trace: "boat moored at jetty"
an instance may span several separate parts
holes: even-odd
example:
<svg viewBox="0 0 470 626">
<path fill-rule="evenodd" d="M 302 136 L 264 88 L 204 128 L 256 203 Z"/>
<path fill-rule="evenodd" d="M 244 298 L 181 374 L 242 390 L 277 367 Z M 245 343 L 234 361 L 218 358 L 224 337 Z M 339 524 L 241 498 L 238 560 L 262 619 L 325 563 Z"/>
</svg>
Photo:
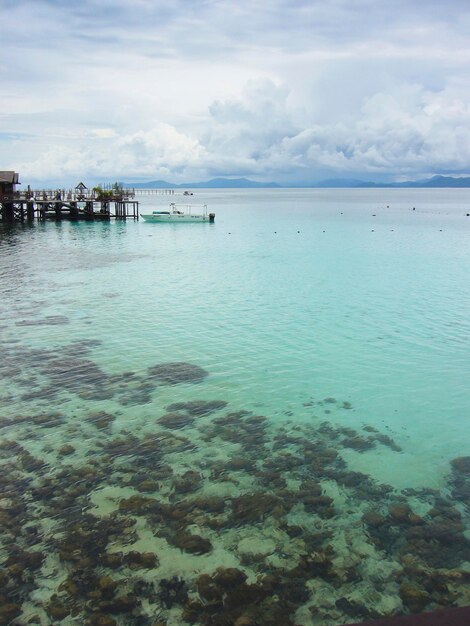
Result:
<svg viewBox="0 0 470 626">
<path fill-rule="evenodd" d="M 168 222 L 177 223 L 200 222 L 214 222 L 215 218 L 215 213 L 208 213 L 207 205 L 194 205 L 170 203 L 169 208 L 164 210 L 155 210 L 148 214 L 141 214 L 141 217 L 147 222 Z"/>
</svg>

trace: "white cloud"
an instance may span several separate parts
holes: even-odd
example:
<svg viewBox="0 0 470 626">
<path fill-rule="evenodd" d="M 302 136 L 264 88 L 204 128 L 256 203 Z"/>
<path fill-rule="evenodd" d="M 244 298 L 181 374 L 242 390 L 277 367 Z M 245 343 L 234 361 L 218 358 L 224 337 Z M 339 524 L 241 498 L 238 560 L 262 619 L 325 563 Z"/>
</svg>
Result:
<svg viewBox="0 0 470 626">
<path fill-rule="evenodd" d="M 452 0 L 445 5 L 434 0 L 418 5 L 406 0 L 380 4 L 373 0 L 298 1 L 278 0 L 195 0 L 189 3 L 182 0 L 88 0 L 69 4 L 56 0 L 5 0 L 1 8 L 0 80 L 2 101 L 0 116 L 0 159 L 2 166 L 20 170 L 23 179 L 50 180 L 85 178 L 151 179 L 163 175 L 172 180 L 192 180 L 214 175 L 251 175 L 266 180 L 291 181 L 349 174 L 417 177 L 423 173 L 463 171 L 469 164 L 470 90 L 466 69 L 470 58 L 470 6 L 463 0 Z M 27 35 L 18 39 L 18 24 L 22 24 Z"/>
</svg>

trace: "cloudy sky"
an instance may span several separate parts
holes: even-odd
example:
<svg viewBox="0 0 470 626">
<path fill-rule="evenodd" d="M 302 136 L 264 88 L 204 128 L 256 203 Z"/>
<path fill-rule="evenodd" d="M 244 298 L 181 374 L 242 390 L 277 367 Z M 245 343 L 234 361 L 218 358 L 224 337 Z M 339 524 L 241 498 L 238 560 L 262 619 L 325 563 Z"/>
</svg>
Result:
<svg viewBox="0 0 470 626">
<path fill-rule="evenodd" d="M 470 174 L 470 2 L 464 0 L 262 0 L 0 0 L 0 169 L 18 170 L 24 183 L 58 183 L 166 180 L 172 182 L 199 181 L 218 176 L 247 177 L 257 180 L 299 183 L 331 178 L 359 178 L 367 180 L 395 180 L 414 179 L 436 174 Z"/>
</svg>

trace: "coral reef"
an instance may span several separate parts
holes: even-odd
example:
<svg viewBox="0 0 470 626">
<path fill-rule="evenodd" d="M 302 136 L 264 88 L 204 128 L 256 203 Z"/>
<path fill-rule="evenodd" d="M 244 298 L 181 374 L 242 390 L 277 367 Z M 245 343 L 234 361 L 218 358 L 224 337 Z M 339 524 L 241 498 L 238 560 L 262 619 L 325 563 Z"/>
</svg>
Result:
<svg viewBox="0 0 470 626">
<path fill-rule="evenodd" d="M 296 422 L 294 412 L 280 423 L 250 411 L 228 409 L 226 400 L 187 399 L 194 385 L 203 383 L 208 373 L 197 365 L 182 362 L 160 363 L 140 372 L 108 373 L 90 358 L 96 342 L 82 341 L 54 350 L 9 346 L 2 367 L 23 392 L 21 402 L 34 402 L 35 411 L 11 411 L 0 418 L 1 504 L 0 624 L 82 623 L 86 626 L 149 626 L 186 623 L 213 626 L 331 626 L 373 618 L 469 604 L 470 544 L 468 537 L 468 510 L 470 498 L 470 456 L 450 460 L 448 482 L 443 489 L 399 490 L 374 480 L 366 473 L 352 470 L 347 461 L 352 454 L 361 459 L 381 451 L 399 456 L 401 448 L 390 436 L 367 424 L 362 427 L 335 425 L 334 416 L 352 409 L 351 403 L 328 396 L 303 405 L 328 412 L 328 421 Z M 139 403 L 148 408 L 144 425 L 122 420 L 121 409 L 138 416 Z M 84 409 L 53 403 L 62 393 L 75 400 Z M 157 399 L 163 387 L 165 401 Z"/>
</svg>

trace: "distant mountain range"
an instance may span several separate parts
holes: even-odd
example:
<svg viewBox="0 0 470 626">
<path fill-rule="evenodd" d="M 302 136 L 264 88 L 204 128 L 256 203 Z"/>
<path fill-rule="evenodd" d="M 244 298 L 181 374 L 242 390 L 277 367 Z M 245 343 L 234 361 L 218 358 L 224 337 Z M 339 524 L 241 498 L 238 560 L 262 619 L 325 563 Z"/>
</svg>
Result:
<svg viewBox="0 0 470 626">
<path fill-rule="evenodd" d="M 221 178 L 217 178 L 202 182 L 193 182 L 176 184 L 161 180 L 142 183 L 123 183 L 124 188 L 147 189 L 175 189 L 216 188 L 278 188 L 282 186 L 274 182 L 264 183 L 260 183 L 244 178 L 233 179 Z"/>
<path fill-rule="evenodd" d="M 368 182 L 351 179 L 333 179 L 312 183 L 297 183 L 281 185 L 275 182 L 261 183 L 245 178 L 230 179 L 226 178 L 217 178 L 202 182 L 193 182 L 178 184 L 171 183 L 164 180 L 135 183 L 123 183 L 124 188 L 147 189 L 202 189 L 253 188 L 370 188 L 470 188 L 470 177 L 452 177 L 439 175 L 428 179 L 395 183 Z"/>
<path fill-rule="evenodd" d="M 349 182 L 342 180 L 334 181 L 323 181 L 315 185 L 315 187 L 344 187 L 367 188 L 466 188 L 470 187 L 470 177 L 455 177 L 441 176 L 437 175 L 429 179 L 414 181 L 408 181 L 397 183 L 380 183 L 356 181 L 349 181 L 350 185 L 345 183 Z"/>
</svg>

